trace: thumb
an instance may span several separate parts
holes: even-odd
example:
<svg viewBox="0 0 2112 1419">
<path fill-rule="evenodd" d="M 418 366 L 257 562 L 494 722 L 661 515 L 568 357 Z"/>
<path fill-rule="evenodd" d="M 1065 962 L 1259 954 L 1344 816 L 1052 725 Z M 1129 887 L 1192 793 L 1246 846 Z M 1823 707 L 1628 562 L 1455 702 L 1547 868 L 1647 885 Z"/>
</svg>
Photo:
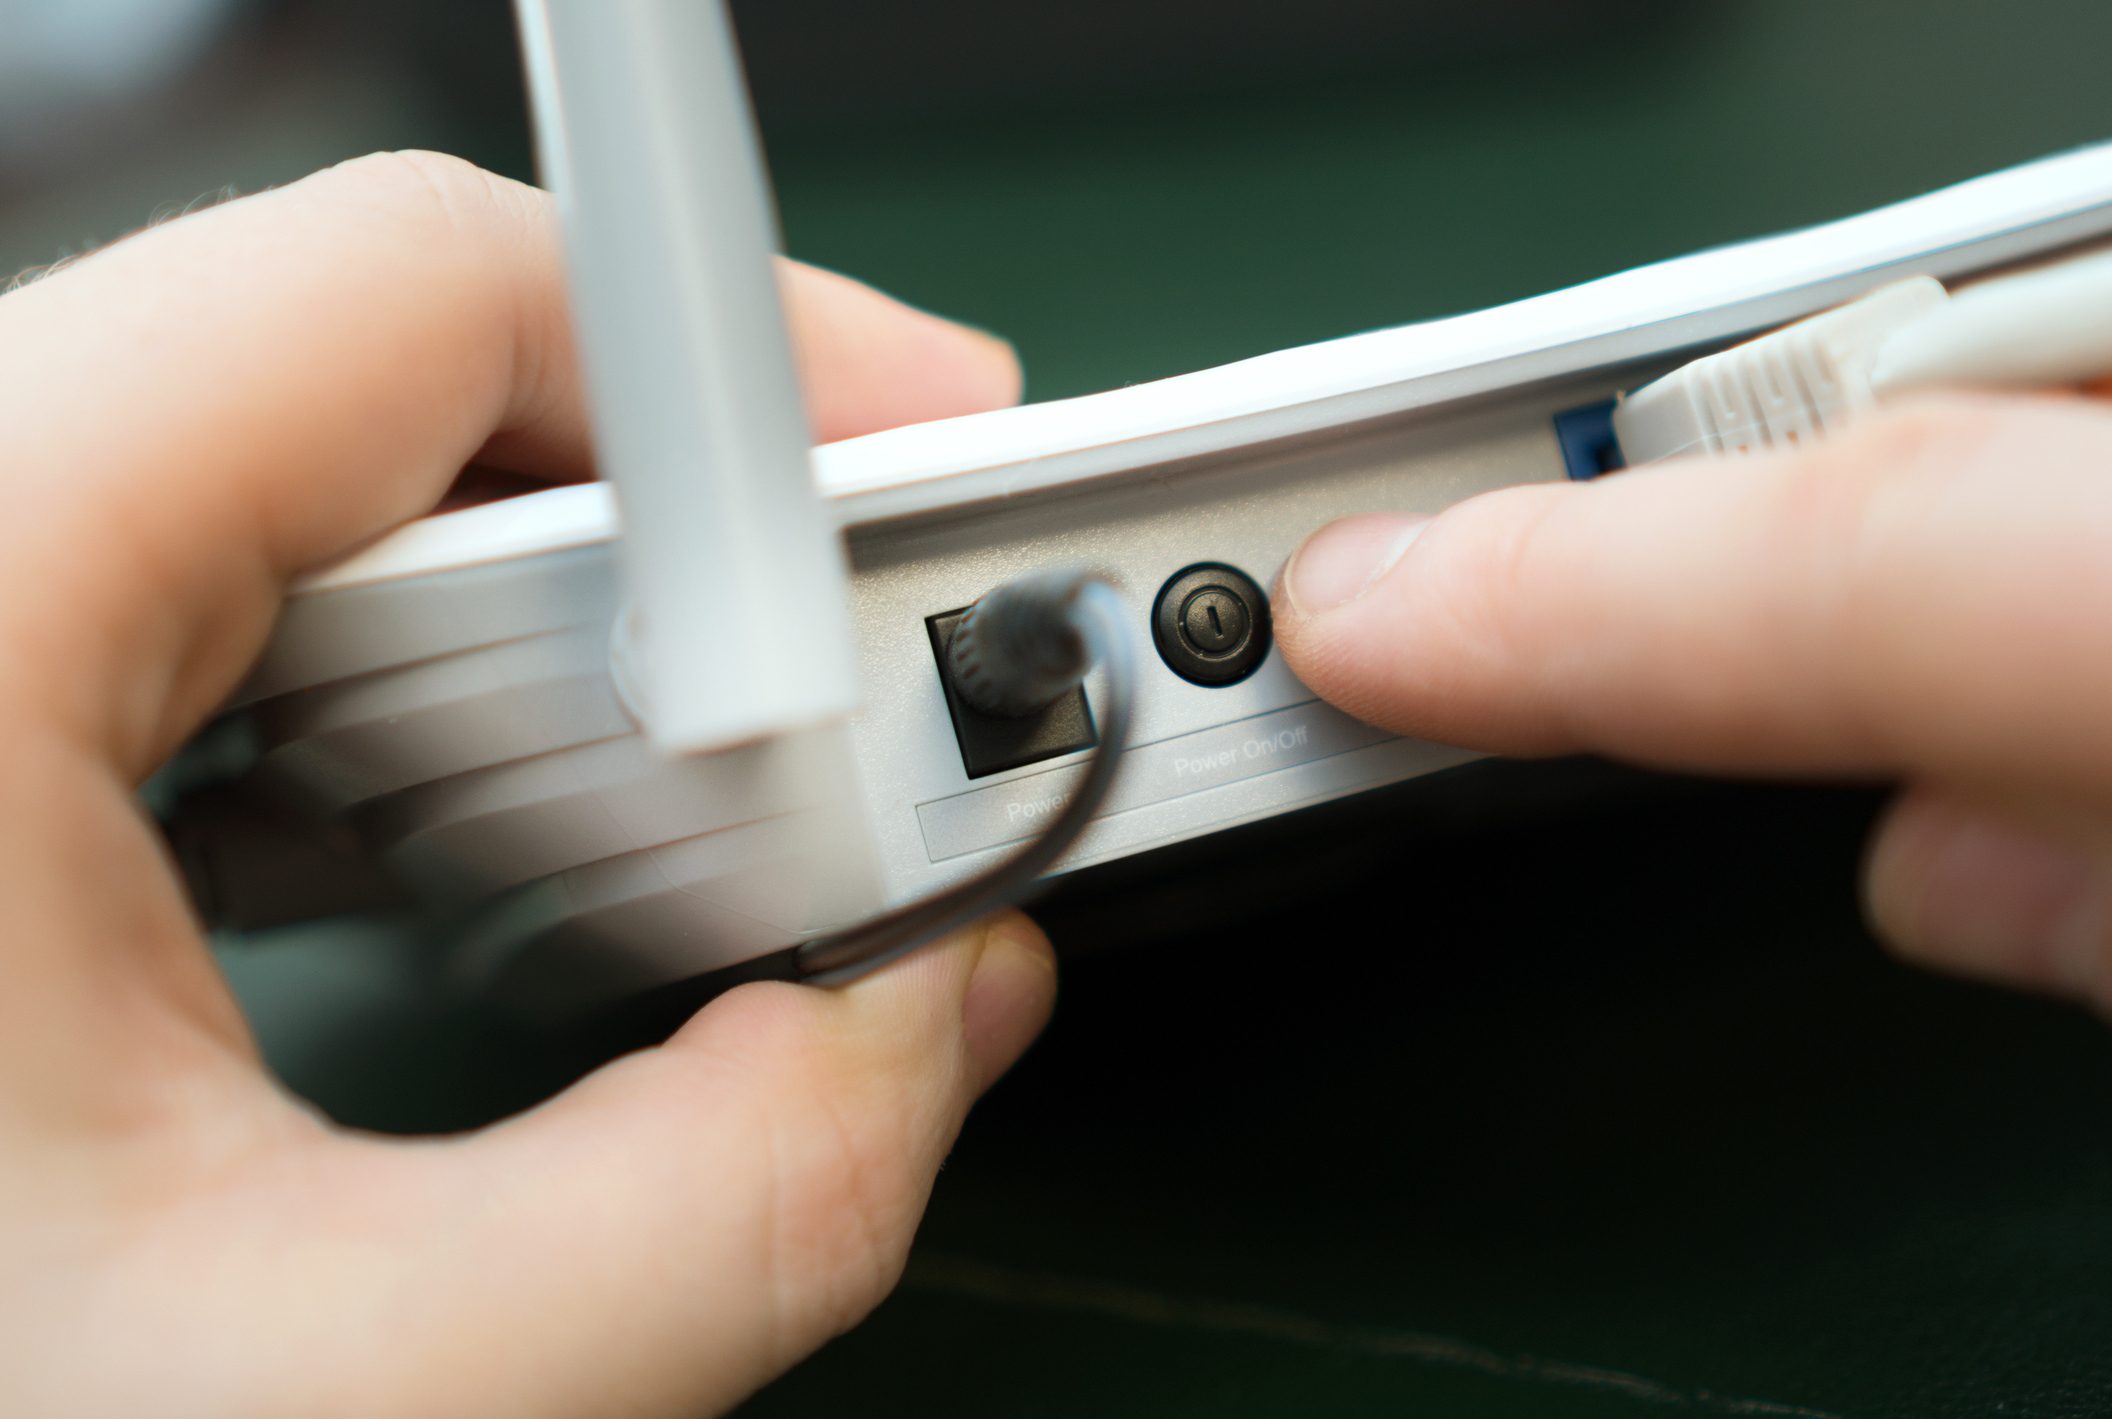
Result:
<svg viewBox="0 0 2112 1419">
<path fill-rule="evenodd" d="M 2100 805 L 2035 800 L 2006 803 L 1935 787 L 1915 787 L 1903 793 L 1877 829 L 1864 871 L 1865 908 L 1877 932 L 1903 956 L 1927 966 L 2093 1001 L 2100 1010 L 2112 1011 L 2112 829 Z"/>
<path fill-rule="evenodd" d="M 414 1337 L 428 1372 L 409 1376 L 411 1394 L 475 1395 L 477 1412 L 517 1414 L 698 1414 L 728 1407 L 861 1318 L 895 1285 L 938 1168 L 974 1099 L 1021 1054 L 1046 1021 L 1055 993 L 1054 957 L 1040 932 L 1016 913 L 995 919 L 837 991 L 777 983 L 747 985 L 714 1002 L 665 1046 L 616 1062 L 534 1113 L 428 1157 L 443 1243 L 426 1249 L 423 1277 L 390 1286 L 390 1330 Z M 413 1294 L 428 1323 L 404 1325 L 403 1296 Z"/>
</svg>

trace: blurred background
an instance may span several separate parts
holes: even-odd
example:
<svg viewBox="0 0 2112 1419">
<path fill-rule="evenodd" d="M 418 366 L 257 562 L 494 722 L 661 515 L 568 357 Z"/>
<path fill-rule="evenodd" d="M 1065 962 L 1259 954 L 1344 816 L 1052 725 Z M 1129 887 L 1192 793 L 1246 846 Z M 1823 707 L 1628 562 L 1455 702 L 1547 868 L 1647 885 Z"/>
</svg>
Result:
<svg viewBox="0 0 2112 1419">
<path fill-rule="evenodd" d="M 2092 0 L 1716 0 L 1303 0 L 1294 6 L 1258 0 L 754 0 L 736 5 L 793 252 L 1011 336 L 1023 349 L 1033 397 L 1057 397 L 1209 365 L 1286 345 L 1515 298 L 1666 255 L 1839 215 L 2107 133 L 2101 70 L 2112 14 Z M 227 187 L 250 191 L 374 148 L 438 147 L 522 177 L 531 165 L 509 13 L 499 0 L 0 0 L 0 271 L 49 262 Z"/>
<path fill-rule="evenodd" d="M 1853 875 L 1874 792 L 1674 782 L 1578 764 L 1498 767 L 1357 803 L 1281 833 L 1066 885 L 1043 913 L 1071 964 L 1052 1034 L 979 1113 L 942 1181 L 906 1288 L 873 1322 L 756 1400 L 754 1414 L 1393 1414 L 2104 1415 L 2112 1404 L 2112 1036 L 2076 1011 L 1914 975 L 1885 961 L 1858 921 Z M 736 5 L 791 251 L 1016 340 L 1034 399 L 1084 393 L 1368 328 L 1496 303 L 1697 248 L 1834 217 L 2112 133 L 2112 8 L 2097 0 L 1480 0 L 984 0 L 754 0 Z M 91 248 L 200 199 L 265 187 L 374 148 L 430 147 L 531 176 L 510 14 L 494 0 L 0 0 L 0 277 Z M 433 926 L 373 918 L 225 944 L 224 961 L 283 1077 L 347 1122 L 405 1131 L 464 1127 L 533 1101 L 579 1059 L 429 988 Z M 1235 925 L 1208 910 L 1230 878 L 1272 887 Z"/>
</svg>

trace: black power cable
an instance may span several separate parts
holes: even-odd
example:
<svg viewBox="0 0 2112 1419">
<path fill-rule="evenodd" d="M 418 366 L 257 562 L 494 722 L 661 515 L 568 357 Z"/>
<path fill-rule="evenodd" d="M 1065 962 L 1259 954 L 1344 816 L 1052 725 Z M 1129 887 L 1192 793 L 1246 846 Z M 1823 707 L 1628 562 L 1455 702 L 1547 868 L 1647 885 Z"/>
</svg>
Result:
<svg viewBox="0 0 2112 1419">
<path fill-rule="evenodd" d="M 1097 664 L 1104 673 L 1105 703 L 1099 706 L 1099 744 L 1084 769 L 1083 778 L 1045 832 L 980 875 L 926 899 L 904 906 L 849 930 L 808 941 L 795 950 L 797 977 L 828 986 L 851 980 L 1008 905 L 1033 885 L 1074 843 L 1104 803 L 1129 737 L 1137 675 L 1127 605 L 1105 580 L 1085 572 L 1038 572 L 998 587 L 977 602 L 954 632 L 958 655 L 949 647 L 948 670 L 957 691 L 991 712 L 1019 715 L 1033 712 L 1070 690 Z"/>
</svg>

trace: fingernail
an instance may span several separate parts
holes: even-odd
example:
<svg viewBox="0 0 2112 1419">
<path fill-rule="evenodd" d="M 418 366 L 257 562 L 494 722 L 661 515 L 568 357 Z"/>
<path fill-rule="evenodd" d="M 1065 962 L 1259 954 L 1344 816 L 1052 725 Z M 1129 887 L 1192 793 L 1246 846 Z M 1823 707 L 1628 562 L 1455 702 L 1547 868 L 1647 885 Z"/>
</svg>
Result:
<svg viewBox="0 0 2112 1419">
<path fill-rule="evenodd" d="M 2097 987 L 2108 928 L 2112 928 L 2112 891 L 2086 855 L 2029 830 L 1941 804 L 1909 804 L 1888 827 L 1870 864 L 1868 893 L 1871 916 L 1881 932 L 1913 960 L 1965 974 L 2000 977 L 2046 990 L 2087 996 Z"/>
<path fill-rule="evenodd" d="M 1038 929 L 1014 914 L 990 922 L 987 935 L 970 980 L 963 1006 L 963 1024 L 969 1052 L 979 1073 L 979 1088 L 987 1088 L 1019 1058 L 1046 1024 L 1052 1010 L 1056 988 L 1056 966 L 1053 951 Z"/>
<path fill-rule="evenodd" d="M 1295 554 L 1283 578 L 1295 610 L 1306 615 L 1322 614 L 1356 599 L 1391 571 L 1428 523 L 1427 517 L 1388 512 L 1362 515 L 1330 524 L 1309 538 Z"/>
</svg>

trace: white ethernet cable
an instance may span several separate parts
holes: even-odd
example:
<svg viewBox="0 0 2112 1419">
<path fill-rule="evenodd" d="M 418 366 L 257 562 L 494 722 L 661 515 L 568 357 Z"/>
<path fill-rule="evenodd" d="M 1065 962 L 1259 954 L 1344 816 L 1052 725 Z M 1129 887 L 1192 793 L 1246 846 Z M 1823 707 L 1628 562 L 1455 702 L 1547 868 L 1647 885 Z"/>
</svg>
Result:
<svg viewBox="0 0 2112 1419">
<path fill-rule="evenodd" d="M 2112 373 L 2112 248 L 2105 249 L 1970 285 L 1883 344 L 1869 374 L 1873 392 L 1880 397 L 1910 389 L 1962 385 L 2026 388 L 2073 384 Z"/>
<path fill-rule="evenodd" d="M 1613 414 L 1613 429 L 1625 461 L 1631 466 L 1693 452 L 1736 454 L 1792 446 L 1833 429 L 1883 399 L 1913 390 L 1947 386 L 2030 388 L 2074 384 L 2112 373 L 2112 247 L 1972 284 L 1953 294 L 1932 277 L 1916 276 L 1888 285 L 1844 306 L 1693 362 L 1621 399 Z"/>
</svg>

